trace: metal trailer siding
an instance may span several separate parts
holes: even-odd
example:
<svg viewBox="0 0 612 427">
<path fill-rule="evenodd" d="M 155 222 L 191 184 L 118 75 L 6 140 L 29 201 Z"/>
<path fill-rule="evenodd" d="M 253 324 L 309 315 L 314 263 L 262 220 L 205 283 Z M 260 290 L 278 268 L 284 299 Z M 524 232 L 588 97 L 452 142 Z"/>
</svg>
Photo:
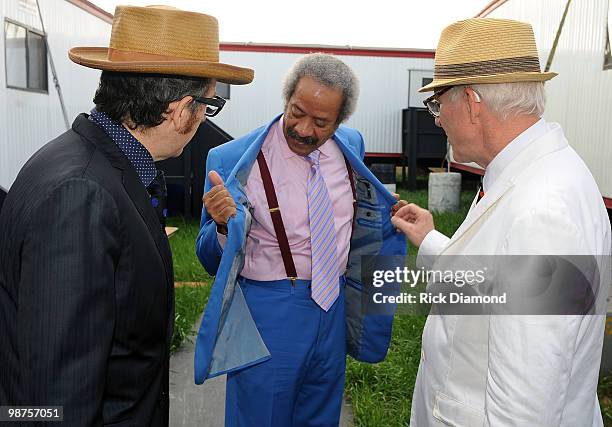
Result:
<svg viewBox="0 0 612 427">
<path fill-rule="evenodd" d="M 611 0 L 572 0 L 551 67 L 551 71 L 559 72 L 558 76 L 546 83 L 547 101 L 545 116 L 547 120 L 561 123 L 570 144 L 583 159 L 593 174 L 604 197 L 612 199 L 612 69 L 604 70 L 603 66 L 606 41 L 606 28 Z M 540 56 L 542 69 L 545 65 L 550 51 L 566 4 L 566 0 L 549 0 L 538 2 L 527 0 L 508 0 L 492 11 L 487 17 L 516 19 L 529 22 L 533 25 Z"/>
<path fill-rule="evenodd" d="M 39 31 L 41 26 L 34 0 L 9 0 L 0 2 L 0 15 L 2 19 L 2 52 L 0 60 L 0 185 L 9 189 L 19 170 L 31 155 L 47 142 L 66 130 L 57 93 L 53 83 L 53 78 L 49 64 L 47 67 L 48 93 L 40 93 L 6 87 L 6 82 L 4 21 L 7 19 Z M 100 72 L 74 64 L 68 58 L 67 51 L 72 46 L 101 46 L 108 45 L 111 27 L 108 23 L 64 0 L 39 0 L 41 12 L 62 91 L 70 124 L 78 113 L 89 111 L 93 105 L 92 100 L 98 83 Z"/>
<path fill-rule="evenodd" d="M 401 134 L 401 109 L 408 107 L 409 91 L 409 70 L 433 70 L 433 58 L 416 58 L 338 55 L 338 57 L 352 68 L 360 81 L 360 94 L 355 114 L 344 124 L 359 130 L 364 136 L 367 152 L 382 153 L 402 153 Z M 221 114 L 213 119 L 214 123 L 234 137 L 238 137 L 266 123 L 283 110 L 282 87 L 285 75 L 294 63 L 303 54 L 276 52 L 263 52 L 225 51 L 220 52 L 220 61 L 249 67 L 255 69 L 255 80 L 249 85 L 231 87 L 230 100 Z"/>
</svg>

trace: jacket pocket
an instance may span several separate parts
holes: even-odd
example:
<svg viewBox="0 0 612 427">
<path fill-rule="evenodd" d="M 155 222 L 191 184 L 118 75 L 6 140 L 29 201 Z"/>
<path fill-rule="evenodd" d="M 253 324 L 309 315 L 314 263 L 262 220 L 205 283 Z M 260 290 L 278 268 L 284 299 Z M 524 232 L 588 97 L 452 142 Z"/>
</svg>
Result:
<svg viewBox="0 0 612 427">
<path fill-rule="evenodd" d="M 459 427 L 476 427 L 484 425 L 484 411 L 478 409 L 465 404 L 446 395 L 440 392 L 439 391 L 436 395 L 433 411 L 433 417 L 447 425 Z"/>
<path fill-rule="evenodd" d="M 358 205 L 357 209 L 356 220 L 357 224 L 365 227 L 379 229 L 382 227 L 382 214 L 379 209 L 360 205 Z"/>
</svg>

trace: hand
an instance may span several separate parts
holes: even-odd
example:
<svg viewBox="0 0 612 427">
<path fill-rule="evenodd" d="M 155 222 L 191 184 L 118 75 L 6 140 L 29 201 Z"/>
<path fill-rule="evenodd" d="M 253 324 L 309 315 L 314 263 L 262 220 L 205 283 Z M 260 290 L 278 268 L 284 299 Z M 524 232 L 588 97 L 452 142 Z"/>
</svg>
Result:
<svg viewBox="0 0 612 427">
<path fill-rule="evenodd" d="M 229 218 L 235 216 L 236 212 L 236 205 L 228 190 L 225 187 L 222 179 L 218 173 L 213 170 L 208 173 L 209 182 L 214 186 L 203 196 L 203 202 L 206 210 L 218 226 L 219 231 L 223 234 L 227 233 L 226 228 Z"/>
<path fill-rule="evenodd" d="M 391 193 L 398 202 L 394 205 L 392 207 L 391 212 L 391 216 L 394 216 L 400 208 L 407 205 L 409 203 L 405 200 L 400 200 L 400 195 L 397 193 Z"/>
<path fill-rule="evenodd" d="M 403 232 L 413 245 L 420 246 L 426 235 L 431 231 L 435 229 L 432 214 L 427 210 L 420 207 L 412 203 L 402 207 L 401 207 L 391 219 L 392 222 L 395 227 Z"/>
</svg>

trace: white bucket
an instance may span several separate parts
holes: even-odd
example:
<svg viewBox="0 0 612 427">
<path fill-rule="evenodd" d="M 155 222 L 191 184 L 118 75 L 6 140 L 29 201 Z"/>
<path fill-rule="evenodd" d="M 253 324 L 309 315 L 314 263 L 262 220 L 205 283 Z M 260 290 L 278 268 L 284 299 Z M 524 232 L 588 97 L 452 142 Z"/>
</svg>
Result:
<svg viewBox="0 0 612 427">
<path fill-rule="evenodd" d="M 383 184 L 387 189 L 388 190 L 393 193 L 396 193 L 397 188 L 395 183 L 391 183 L 393 184 Z"/>
<path fill-rule="evenodd" d="M 428 187 L 428 206 L 430 211 L 439 213 L 444 212 L 454 212 L 458 210 L 460 205 L 461 183 L 461 174 L 456 172 L 433 172 L 429 174 Z"/>
</svg>

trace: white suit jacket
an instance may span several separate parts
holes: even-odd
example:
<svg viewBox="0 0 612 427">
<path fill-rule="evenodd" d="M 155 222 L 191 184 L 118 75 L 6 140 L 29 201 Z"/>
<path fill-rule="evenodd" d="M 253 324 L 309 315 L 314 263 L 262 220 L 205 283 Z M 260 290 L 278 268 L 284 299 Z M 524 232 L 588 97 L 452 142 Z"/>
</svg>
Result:
<svg viewBox="0 0 612 427">
<path fill-rule="evenodd" d="M 419 427 L 449 425 L 454 426 L 603 426 L 596 392 L 605 324 L 605 315 L 573 316 L 467 316 L 430 314 L 423 331 L 421 360 L 412 401 L 411 426 Z M 559 125 L 551 122 L 543 136 L 533 141 L 509 163 L 478 204 L 474 202 L 464 222 L 450 239 L 436 231 L 429 232 L 420 248 L 417 262 L 423 265 L 429 255 L 609 255 L 611 247 L 610 223 L 600 193 L 588 168 L 567 142 Z"/>
</svg>

